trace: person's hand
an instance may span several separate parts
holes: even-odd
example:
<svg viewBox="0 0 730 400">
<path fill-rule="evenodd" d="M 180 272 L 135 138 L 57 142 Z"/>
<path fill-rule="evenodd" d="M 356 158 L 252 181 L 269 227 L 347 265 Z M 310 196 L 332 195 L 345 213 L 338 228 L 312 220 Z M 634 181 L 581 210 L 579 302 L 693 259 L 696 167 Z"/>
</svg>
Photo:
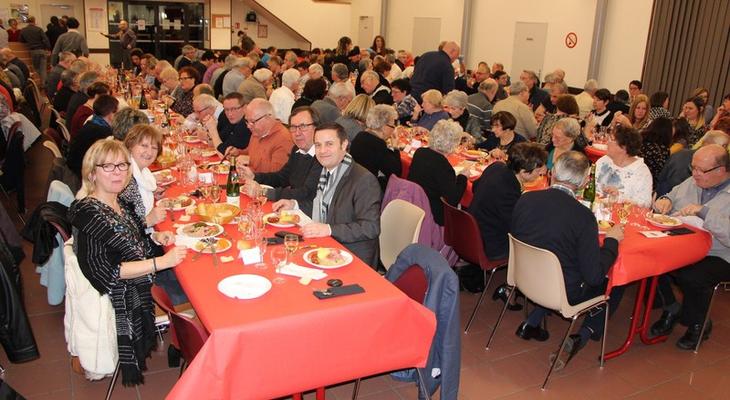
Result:
<svg viewBox="0 0 730 400">
<path fill-rule="evenodd" d="M 654 202 L 653 209 L 657 212 L 661 214 L 667 214 L 672 208 L 672 201 L 667 198 L 662 198 L 658 199 Z"/>
<path fill-rule="evenodd" d="M 202 123 L 205 128 L 209 131 L 213 130 L 217 130 L 217 122 L 214 117 L 210 116 L 206 116 L 203 120 Z"/>
<path fill-rule="evenodd" d="M 194 131 L 194 135 L 198 137 L 197 138 L 203 141 L 206 141 L 208 138 L 208 133 L 206 130 L 202 129 L 197 129 Z"/>
<path fill-rule="evenodd" d="M 606 238 L 612 238 L 618 241 L 622 241 L 624 237 L 624 225 L 620 224 L 617 224 L 607 230 L 606 234 Z"/>
<path fill-rule="evenodd" d="M 171 268 L 181 263 L 185 259 L 188 250 L 187 247 L 181 246 L 175 246 L 167 252 L 163 256 L 159 257 L 157 265 L 162 268 L 157 269 L 166 269 Z"/>
<path fill-rule="evenodd" d="M 260 185 L 255 181 L 251 179 L 246 179 L 244 184 L 241 190 L 241 193 L 245 193 L 254 198 L 253 194 L 259 193 L 260 189 Z"/>
<path fill-rule="evenodd" d="M 166 209 L 158 206 L 153 208 L 152 208 L 146 217 L 147 225 L 149 226 L 153 226 L 165 220 L 167 215 Z"/>
<path fill-rule="evenodd" d="M 228 146 L 225 151 L 225 158 L 232 156 L 236 157 L 236 168 L 241 168 L 249 165 L 249 157 L 240 153 L 243 151 L 233 146 Z"/>
<path fill-rule="evenodd" d="M 160 232 L 154 232 L 153 235 L 153 239 L 158 243 L 159 243 L 164 246 L 170 245 L 174 243 L 175 237 L 173 233 L 169 231 L 164 231 Z"/>
<path fill-rule="evenodd" d="M 185 121 L 185 117 L 179 114 L 172 112 L 171 113 L 171 119 L 178 125 L 182 125 Z M 167 104 L 167 99 L 171 97 L 165 96 L 164 100 Z M 173 101 L 174 103 L 174 98 Z"/>
<path fill-rule="evenodd" d="M 603 189 L 603 193 L 606 197 L 611 196 L 619 196 L 619 191 L 617 187 L 609 186 L 605 186 Z"/>
<path fill-rule="evenodd" d="M 294 200 L 286 199 L 282 199 L 272 203 L 272 209 L 274 212 L 278 212 L 282 210 L 290 210 L 294 209 L 295 204 Z"/>
<path fill-rule="evenodd" d="M 685 206 L 675 213 L 676 215 L 683 216 L 694 216 L 696 215 L 702 210 L 703 206 L 698 204 L 690 204 Z"/>
<path fill-rule="evenodd" d="M 496 149 L 492 149 L 489 153 L 492 158 L 499 161 L 504 161 L 508 158 L 507 157 L 506 153 L 502 150 L 498 148 L 494 148 Z"/>
<path fill-rule="evenodd" d="M 241 165 L 240 168 L 237 164 L 237 168 L 240 176 L 241 176 L 248 180 L 253 180 L 254 178 L 254 173 L 249 167 L 245 165 Z"/>
<path fill-rule="evenodd" d="M 313 222 L 305 225 L 301 228 L 303 237 L 308 238 L 325 237 L 330 235 L 330 229 L 327 224 L 317 223 Z"/>
<path fill-rule="evenodd" d="M 412 115 L 412 119 L 415 120 L 419 117 L 423 109 L 422 108 L 419 103 L 414 106 L 414 109 Z"/>
</svg>

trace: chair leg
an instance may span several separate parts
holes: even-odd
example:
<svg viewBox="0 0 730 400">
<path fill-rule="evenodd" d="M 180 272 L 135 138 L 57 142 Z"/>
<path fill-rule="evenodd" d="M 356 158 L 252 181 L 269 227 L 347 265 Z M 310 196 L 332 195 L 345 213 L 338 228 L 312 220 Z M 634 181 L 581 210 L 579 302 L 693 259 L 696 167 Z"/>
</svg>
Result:
<svg viewBox="0 0 730 400">
<path fill-rule="evenodd" d="M 511 300 L 515 293 L 516 289 L 513 285 L 510 289 L 510 294 L 501 311 L 497 321 L 493 328 L 486 345 L 486 349 L 488 350 L 495 334 L 497 329 L 501 322 Z"/>
<path fill-rule="evenodd" d="M 719 282 L 714 288 L 702 326 L 702 328 L 694 351 L 695 355 L 697 353 L 702 342 L 702 340 L 709 318 L 710 313 L 714 300 L 716 292 L 720 285 Z"/>
<path fill-rule="evenodd" d="M 139 385 L 135 385 L 136 397 L 137 400 L 141 400 L 141 394 L 139 390 Z"/>
<path fill-rule="evenodd" d="M 315 392 L 315 399 L 318 400 L 325 400 L 325 387 L 318 387 Z"/>
<path fill-rule="evenodd" d="M 419 392 L 423 393 L 425 397 L 427 400 L 431 400 L 431 397 L 427 389 L 426 389 L 422 374 L 420 369 L 416 367 L 418 385 L 419 387 Z"/>
<path fill-rule="evenodd" d="M 359 391 L 361 380 L 359 377 L 355 382 L 353 389 L 352 396 L 352 400 L 356 400 L 357 397 L 359 393 Z"/>
<path fill-rule="evenodd" d="M 571 320 L 571 322 L 565 334 L 560 347 L 559 348 L 557 355 L 551 364 L 550 368 L 541 388 L 541 390 L 545 390 L 545 388 L 553 371 L 555 366 L 561 355 L 564 349 L 568 339 L 570 332 L 571 332 L 579 314 L 576 314 Z"/>
<path fill-rule="evenodd" d="M 105 398 L 106 400 L 110 400 L 111 398 L 112 393 L 120 371 L 120 364 L 118 361 L 112 376 L 111 381 L 107 390 L 107 393 Z"/>
<path fill-rule="evenodd" d="M 181 363 L 180 368 L 179 377 L 181 377 L 183 373 L 187 366 L 187 363 L 185 359 L 181 359 Z"/>
<path fill-rule="evenodd" d="M 600 368 L 603 368 L 605 363 L 605 345 L 607 333 L 607 328 L 609 316 L 610 308 L 608 301 L 604 302 L 606 309 L 605 311 L 603 335 L 602 338 L 601 345 L 600 364 Z"/>
<path fill-rule="evenodd" d="M 484 270 L 484 277 L 486 281 L 486 285 L 485 285 L 484 289 L 480 295 L 476 305 L 473 310 L 465 328 L 464 333 L 468 333 L 468 331 L 476 315 L 479 308 L 480 307 L 487 292 L 493 276 L 494 274 L 494 270 L 489 273 L 489 277 L 487 280 L 487 272 L 488 271 Z"/>
</svg>

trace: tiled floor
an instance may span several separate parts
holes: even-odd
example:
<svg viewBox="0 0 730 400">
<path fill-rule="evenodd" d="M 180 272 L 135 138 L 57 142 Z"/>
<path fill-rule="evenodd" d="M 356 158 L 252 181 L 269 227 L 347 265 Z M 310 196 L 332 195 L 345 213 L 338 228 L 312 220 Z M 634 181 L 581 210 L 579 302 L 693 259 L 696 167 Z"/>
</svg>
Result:
<svg viewBox="0 0 730 400">
<path fill-rule="evenodd" d="M 499 306 L 489 300 L 485 302 L 469 334 L 462 337 L 462 358 L 460 398 L 469 400 L 554 398 L 559 399 L 730 399 L 730 293 L 720 293 L 713 308 L 714 331 L 710 340 L 704 343 L 699 354 L 678 350 L 673 344 L 684 330 L 678 328 L 667 343 L 649 346 L 638 343 L 626 354 L 607 363 L 604 369 L 598 368 L 599 343 L 591 343 L 562 371 L 555 374 L 547 391 L 541 391 L 539 387 L 547 371 L 549 354 L 554 351 L 568 324 L 556 317 L 549 318 L 550 339 L 546 343 L 526 342 L 515 337 L 513 333 L 523 316 L 522 312 L 508 312 L 490 350 L 484 349 L 488 333 L 497 316 Z M 0 364 L 6 368 L 4 379 L 24 396 L 33 400 L 60 399 L 102 399 L 109 381 L 89 382 L 71 371 L 63 334 L 63 306 L 49 306 L 46 301 L 46 290 L 40 286 L 30 259 L 32 247 L 25 244 L 26 259 L 22 265 L 26 306 L 42 358 L 29 363 L 17 365 L 10 364 L 4 354 L 0 354 Z M 145 383 L 139 390 L 142 399 L 163 399 L 175 382 L 179 371 L 166 367 L 166 351 L 152 354 Z M 363 380 L 360 391 L 360 399 L 416 399 L 415 386 L 397 382 L 384 375 Z M 29 210 L 43 200 L 45 195 L 43 188 L 51 158 L 39 143 L 29 150 L 28 191 Z M 635 289 L 631 287 L 618 311 L 609 324 L 608 349 L 616 348 L 626 335 Z M 327 399 L 350 399 L 353 383 L 346 383 L 327 389 Z M 464 323 L 477 299 L 476 295 L 461 293 L 461 316 Z M 136 399 L 135 390 L 117 385 L 113 399 Z M 501 273 L 496 282 L 504 280 Z M 314 399 L 309 393 L 305 398 Z"/>
</svg>

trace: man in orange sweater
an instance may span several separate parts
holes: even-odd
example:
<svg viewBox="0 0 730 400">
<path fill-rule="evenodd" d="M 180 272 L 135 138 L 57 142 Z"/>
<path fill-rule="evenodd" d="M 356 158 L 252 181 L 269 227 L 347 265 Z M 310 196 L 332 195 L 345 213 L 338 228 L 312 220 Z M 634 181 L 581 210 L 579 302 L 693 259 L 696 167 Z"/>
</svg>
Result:
<svg viewBox="0 0 730 400">
<path fill-rule="evenodd" d="M 245 115 L 246 123 L 252 134 L 248 147 L 242 153 L 249 156 L 249 167 L 256 173 L 276 172 L 282 168 L 288 161 L 291 149 L 294 144 L 289 130 L 274 117 L 274 109 L 269 101 L 262 99 L 254 99 L 246 107 Z"/>
</svg>

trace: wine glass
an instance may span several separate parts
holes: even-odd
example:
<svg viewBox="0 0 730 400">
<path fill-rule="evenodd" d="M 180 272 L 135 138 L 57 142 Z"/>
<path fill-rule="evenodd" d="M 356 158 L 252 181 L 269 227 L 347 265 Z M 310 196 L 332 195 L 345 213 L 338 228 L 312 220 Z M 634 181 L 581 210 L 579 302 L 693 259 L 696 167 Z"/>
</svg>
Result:
<svg viewBox="0 0 730 400">
<path fill-rule="evenodd" d="M 631 206 L 632 206 L 630 202 L 623 202 L 618 204 L 617 215 L 621 224 L 624 225 L 628 222 L 628 219 L 631 213 Z"/>
<path fill-rule="evenodd" d="M 220 198 L 221 188 L 220 186 L 214 183 L 210 185 L 209 186 L 209 191 L 210 197 L 212 202 L 215 203 L 219 202 Z"/>
<path fill-rule="evenodd" d="M 259 269 L 266 269 L 266 265 L 264 262 L 264 257 L 267 249 L 268 243 L 268 239 L 262 234 L 264 233 L 260 234 L 257 240 L 257 246 L 259 250 L 261 259 L 257 264 L 256 262 L 255 267 Z"/>
<path fill-rule="evenodd" d="M 284 238 L 284 245 L 289 256 L 287 259 L 287 263 L 291 257 L 292 254 L 297 250 L 299 242 L 299 238 L 297 235 L 293 234 L 286 234 Z"/>
<path fill-rule="evenodd" d="M 253 235 L 254 225 L 251 216 L 247 214 L 243 214 L 239 216 L 238 223 L 238 228 L 239 232 L 243 235 L 244 240 L 250 240 Z"/>
<path fill-rule="evenodd" d="M 267 191 L 266 188 L 259 186 L 256 190 L 256 199 L 262 208 L 265 205 L 268 199 L 266 195 Z"/>
<path fill-rule="evenodd" d="M 281 269 L 285 264 L 287 257 L 287 252 L 285 248 L 280 247 L 276 247 L 271 250 L 270 255 L 270 259 L 275 268 L 276 273 L 280 273 Z M 285 281 L 284 277 L 278 276 L 271 281 L 276 284 L 283 284 Z"/>
</svg>

